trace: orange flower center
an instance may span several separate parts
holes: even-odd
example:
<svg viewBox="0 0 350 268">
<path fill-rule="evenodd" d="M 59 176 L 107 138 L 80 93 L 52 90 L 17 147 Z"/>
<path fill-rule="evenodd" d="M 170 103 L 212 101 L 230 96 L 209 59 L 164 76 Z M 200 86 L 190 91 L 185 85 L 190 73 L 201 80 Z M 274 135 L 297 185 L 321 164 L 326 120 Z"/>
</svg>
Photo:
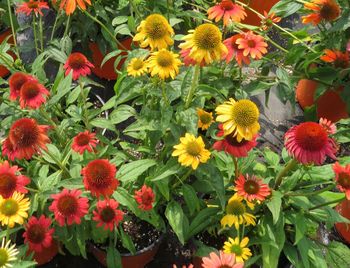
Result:
<svg viewBox="0 0 350 268">
<path fill-rule="evenodd" d="M 78 208 L 78 201 L 76 197 L 69 195 L 64 195 L 66 196 L 61 196 L 58 200 L 57 207 L 59 212 L 65 217 L 73 215 L 77 212 Z"/>
<path fill-rule="evenodd" d="M 322 126 L 317 123 L 311 122 L 307 122 L 300 124 L 297 128 L 295 134 L 296 141 L 299 146 L 305 150 L 314 151 L 322 150 L 326 144 L 328 140 L 328 137 L 326 132 Z"/>
<path fill-rule="evenodd" d="M 82 68 L 85 64 L 86 62 L 82 55 L 76 54 L 72 54 L 69 58 L 69 66 L 74 70 L 78 70 Z"/>
<path fill-rule="evenodd" d="M 16 189 L 16 185 L 17 181 L 16 176 L 10 173 L 2 173 L 4 174 L 0 174 L 0 193 L 3 197 L 7 197 L 12 194 L 15 189 Z"/>
<path fill-rule="evenodd" d="M 201 147 L 200 146 L 196 141 L 191 141 L 193 142 L 189 142 L 186 147 L 186 152 L 190 155 L 194 157 L 198 157 L 201 151 Z"/>
<path fill-rule="evenodd" d="M 143 68 L 144 64 L 144 62 L 142 60 L 138 59 L 136 60 L 135 60 L 132 66 L 134 70 L 138 70 L 142 68 Z"/>
<path fill-rule="evenodd" d="M 38 2 L 31 1 L 30 0 L 27 4 L 30 9 L 37 9 L 39 7 Z"/>
<path fill-rule="evenodd" d="M 152 203 L 153 199 L 151 195 L 149 194 L 147 193 L 149 192 L 145 192 L 141 195 L 142 203 L 144 204 L 148 204 Z"/>
<path fill-rule="evenodd" d="M 205 113 L 200 116 L 200 121 L 204 124 L 209 124 L 212 120 L 212 118 L 210 114 L 209 113 Z"/>
<path fill-rule="evenodd" d="M 42 227 L 42 226 L 38 224 L 33 224 L 35 225 L 30 226 L 27 231 L 27 237 L 29 241 L 35 244 L 38 244 L 42 242 L 45 238 L 45 231 Z"/>
<path fill-rule="evenodd" d="M 82 133 L 78 135 L 76 139 L 76 143 L 80 146 L 84 146 L 89 144 L 90 140 L 90 136 L 84 133 Z"/>
<path fill-rule="evenodd" d="M 241 142 L 238 142 L 236 136 L 228 135 L 226 137 L 225 135 L 225 140 L 232 146 L 238 147 L 243 146 L 248 142 L 248 141 L 244 139 L 243 138 Z"/>
<path fill-rule="evenodd" d="M 226 208 L 226 209 L 227 214 L 236 215 L 234 216 L 239 216 L 244 215 L 246 211 L 245 207 L 243 203 L 237 200 L 235 200 L 230 202 L 229 202 Z"/>
<path fill-rule="evenodd" d="M 350 175 L 347 173 L 343 172 L 339 174 L 339 177 L 338 182 L 342 187 L 346 189 L 350 189 Z"/>
<path fill-rule="evenodd" d="M 21 93 L 26 100 L 31 99 L 37 97 L 40 92 L 39 84 L 35 82 L 26 82 L 21 89 Z"/>
<path fill-rule="evenodd" d="M 9 133 L 10 140 L 14 145 L 16 147 L 22 148 L 24 147 L 35 146 L 38 141 L 39 135 L 39 131 L 38 127 L 31 119 L 27 118 L 23 118 L 15 122 L 11 129 L 10 130 L 10 135 Z"/>
<path fill-rule="evenodd" d="M 163 51 L 158 52 L 156 59 L 159 66 L 164 67 L 169 67 L 173 65 L 173 54 L 172 56 L 171 52 L 165 50 Z"/>
<path fill-rule="evenodd" d="M 256 42 L 255 41 L 250 39 L 250 40 L 247 41 L 247 44 L 249 48 L 255 48 L 256 46 Z"/>
<path fill-rule="evenodd" d="M 21 88 L 23 84 L 27 81 L 27 77 L 23 74 L 19 73 L 17 73 L 13 75 L 10 80 L 11 80 L 13 87 L 13 88 L 16 92 L 20 91 Z"/>
<path fill-rule="evenodd" d="M 260 188 L 260 186 L 256 181 L 252 180 L 247 180 L 244 184 L 244 191 L 249 194 L 257 194 L 259 192 Z"/>
<path fill-rule="evenodd" d="M 332 21 L 336 19 L 339 16 L 340 12 L 339 6 L 335 3 L 331 1 L 328 2 L 323 4 L 320 10 L 320 15 L 324 20 L 328 21 Z"/>
<path fill-rule="evenodd" d="M 232 1 L 230 0 L 222 0 L 221 4 L 220 2 L 220 7 L 225 10 L 232 10 L 234 7 L 234 5 Z"/>
<path fill-rule="evenodd" d="M 89 180 L 89 183 L 93 184 L 95 188 L 96 187 L 105 187 L 109 185 L 111 180 L 110 168 L 109 163 L 102 161 L 97 160 L 89 164 L 87 168 L 87 176 Z"/>
<path fill-rule="evenodd" d="M 169 34 L 168 23 L 166 19 L 162 16 L 158 14 L 152 14 L 146 18 L 144 26 L 146 32 L 148 36 L 149 37 L 154 40 L 162 39 L 167 35 Z"/>
<path fill-rule="evenodd" d="M 114 209 L 110 208 L 112 207 L 106 206 L 107 207 L 103 208 L 100 214 L 100 216 L 103 222 L 109 223 L 110 222 L 115 218 L 115 213 Z"/>
</svg>

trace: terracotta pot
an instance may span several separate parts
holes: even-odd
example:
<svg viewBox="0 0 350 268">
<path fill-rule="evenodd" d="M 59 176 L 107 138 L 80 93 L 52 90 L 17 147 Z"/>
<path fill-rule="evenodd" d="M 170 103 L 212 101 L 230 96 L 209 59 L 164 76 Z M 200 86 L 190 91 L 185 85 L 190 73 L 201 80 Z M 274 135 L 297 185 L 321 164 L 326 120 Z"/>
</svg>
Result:
<svg viewBox="0 0 350 268">
<path fill-rule="evenodd" d="M 2 43 L 6 38 L 12 34 L 11 30 L 9 29 L 6 30 L 0 33 L 0 43 Z M 5 77 L 10 73 L 10 71 L 2 65 L 0 65 L 0 77 L 4 78 Z M 13 41 L 13 37 L 11 36 L 8 40 L 9 43 L 11 44 L 15 43 Z M 14 53 L 10 52 L 9 54 L 15 59 L 16 58 Z"/>
<path fill-rule="evenodd" d="M 346 242 L 350 244 L 350 224 L 342 223 L 336 223 L 335 226 L 335 228 L 340 235 Z M 336 210 L 344 217 L 350 220 L 350 201 L 346 199 L 336 206 Z"/>
<path fill-rule="evenodd" d="M 101 63 L 102 63 L 105 56 L 101 51 L 98 46 L 98 44 L 94 42 L 90 42 L 89 47 L 92 53 L 92 62 L 95 66 L 92 70 L 93 73 L 97 76 L 101 78 L 111 80 L 115 80 L 117 79 L 117 75 L 114 69 L 114 63 L 117 57 L 114 57 L 109 60 L 101 67 Z M 128 50 L 131 50 L 132 38 L 130 37 L 120 41 L 123 46 Z M 122 58 L 117 66 L 117 69 L 120 70 L 122 66 L 126 59 L 127 58 Z M 119 55 L 128 55 L 126 54 L 128 53 L 124 52 Z M 119 49 L 124 49 L 120 47 L 119 47 Z"/>
<path fill-rule="evenodd" d="M 162 241 L 164 236 L 159 237 L 154 243 L 147 247 L 139 251 L 134 255 L 130 254 L 121 254 L 122 263 L 122 267 L 125 268 L 144 268 L 145 265 L 151 261 L 152 261 L 157 252 Z M 102 249 L 91 243 L 89 244 L 88 245 L 88 249 L 100 263 L 106 267 L 107 267 L 107 252 Z"/>
<path fill-rule="evenodd" d="M 271 9 L 279 0 L 249 0 L 251 1 L 246 0 L 242 2 L 249 3 L 250 7 L 259 13 L 263 15 L 265 10 L 268 14 Z M 261 19 L 256 14 L 251 11 L 246 9 L 247 17 L 242 22 L 242 23 L 256 26 L 260 26 L 261 22 Z"/>
<path fill-rule="evenodd" d="M 192 257 L 192 263 L 194 266 L 194 268 L 202 268 L 202 258 L 197 256 L 193 256 L 195 257 Z"/>
<path fill-rule="evenodd" d="M 48 248 L 44 248 L 41 252 L 34 252 L 34 257 L 33 255 L 34 260 L 38 263 L 38 266 L 43 265 L 50 262 L 58 253 L 58 243 L 57 241 L 53 241 L 52 245 Z M 28 256 L 31 252 L 32 251 L 28 251 Z"/>
</svg>

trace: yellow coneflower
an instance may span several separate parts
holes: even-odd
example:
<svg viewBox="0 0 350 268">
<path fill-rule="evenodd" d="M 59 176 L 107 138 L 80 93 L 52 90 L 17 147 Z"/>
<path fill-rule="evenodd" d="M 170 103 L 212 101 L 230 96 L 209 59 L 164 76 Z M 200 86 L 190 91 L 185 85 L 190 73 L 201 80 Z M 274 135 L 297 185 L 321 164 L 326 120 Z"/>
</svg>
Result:
<svg viewBox="0 0 350 268">
<path fill-rule="evenodd" d="M 225 242 L 223 248 L 224 252 L 230 254 L 234 254 L 237 262 L 241 263 L 246 261 L 248 258 L 252 256 L 252 254 L 250 250 L 247 246 L 249 242 L 249 238 L 248 237 L 244 237 L 241 241 L 237 236 L 235 239 L 231 238 L 228 238 L 228 241 Z"/>
<path fill-rule="evenodd" d="M 14 266 L 10 263 L 17 260 L 16 256 L 19 254 L 19 251 L 16 249 L 14 244 L 10 246 L 11 241 L 9 240 L 6 242 L 5 238 L 3 238 L 1 243 L 0 252 L 0 268 L 9 268 Z"/>
<path fill-rule="evenodd" d="M 148 60 L 148 64 L 147 65 L 150 70 L 150 73 L 152 77 L 157 75 L 163 80 L 170 77 L 174 79 L 179 72 L 179 67 L 182 63 L 179 59 L 179 55 L 165 49 L 155 52 L 153 52 Z"/>
<path fill-rule="evenodd" d="M 198 121 L 198 127 L 204 130 L 208 129 L 213 122 L 213 116 L 211 112 L 210 113 L 205 111 L 206 110 L 201 109 L 197 109 Z"/>
<path fill-rule="evenodd" d="M 147 65 L 145 61 L 143 59 L 139 58 L 133 58 L 128 65 L 127 68 L 128 75 L 135 77 L 141 76 L 147 72 Z"/>
<path fill-rule="evenodd" d="M 30 207 L 30 202 L 28 198 L 24 198 L 24 195 L 17 192 L 14 192 L 12 196 L 6 199 L 4 199 L 1 195 L 0 198 L 0 221 L 2 225 L 6 225 L 10 228 L 15 227 L 13 226 L 17 223 L 22 225 L 24 222 L 24 218 L 25 218 L 29 217 L 28 216 L 27 210 L 28 211 Z"/>
</svg>

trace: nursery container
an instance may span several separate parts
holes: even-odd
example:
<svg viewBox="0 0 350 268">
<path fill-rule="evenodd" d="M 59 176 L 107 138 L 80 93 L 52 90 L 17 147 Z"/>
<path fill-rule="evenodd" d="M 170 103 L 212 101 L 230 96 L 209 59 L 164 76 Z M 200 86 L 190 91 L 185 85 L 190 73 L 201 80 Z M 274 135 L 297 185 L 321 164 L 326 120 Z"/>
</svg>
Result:
<svg viewBox="0 0 350 268">
<path fill-rule="evenodd" d="M 12 33 L 10 29 L 3 30 L 5 31 L 0 32 L 0 43 L 1 43 L 8 37 L 12 34 Z M 10 71 L 5 67 L 6 66 L 0 65 L 0 77 L 4 78 L 5 77 L 8 75 L 9 75 Z M 13 44 L 13 37 L 10 37 L 8 41 L 9 43 Z M 11 52 L 9 53 L 15 60 L 15 55 Z"/>
<path fill-rule="evenodd" d="M 350 244 L 350 224 L 344 223 L 336 223 L 335 226 L 335 228 L 339 234 L 346 242 Z M 336 206 L 336 209 L 340 215 L 341 214 L 344 217 L 350 220 L 350 201 L 346 199 Z"/>
<path fill-rule="evenodd" d="M 46 264 L 50 262 L 58 253 L 58 242 L 54 240 L 51 245 L 51 246 L 47 248 L 42 248 L 44 249 L 40 252 L 34 252 L 34 257 L 33 255 L 34 260 L 38 263 L 38 266 Z M 31 253 L 30 251 L 29 254 Z"/>
<path fill-rule="evenodd" d="M 250 7 L 259 13 L 263 15 L 265 10 L 268 14 L 271 9 L 279 0 L 246 0 L 242 2 L 249 3 Z M 247 9 L 245 9 L 247 16 L 242 22 L 242 23 L 256 26 L 260 26 L 261 22 L 261 20 L 258 15 L 257 15 L 253 12 Z"/>
</svg>

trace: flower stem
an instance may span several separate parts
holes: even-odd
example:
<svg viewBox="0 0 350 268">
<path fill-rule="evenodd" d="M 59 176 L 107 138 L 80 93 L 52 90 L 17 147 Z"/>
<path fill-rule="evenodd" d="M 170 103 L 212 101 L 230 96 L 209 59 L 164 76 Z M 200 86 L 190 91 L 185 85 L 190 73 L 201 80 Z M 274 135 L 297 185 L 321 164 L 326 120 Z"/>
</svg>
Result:
<svg viewBox="0 0 350 268">
<path fill-rule="evenodd" d="M 56 16 L 52 30 L 50 38 L 50 43 L 53 39 L 54 35 L 56 29 L 57 23 L 59 17 L 60 11 L 58 11 L 58 14 L 57 12 Z"/>
<path fill-rule="evenodd" d="M 233 162 L 234 162 L 235 172 L 235 179 L 237 179 L 239 175 L 238 162 L 236 157 L 232 156 Z"/>
<path fill-rule="evenodd" d="M 193 168 L 189 168 L 187 172 L 175 183 L 173 184 L 172 188 L 175 189 L 181 184 L 183 184 L 185 180 L 189 177 L 193 170 L 191 169 Z"/>
<path fill-rule="evenodd" d="M 285 165 L 285 166 L 278 174 L 276 178 L 276 180 L 274 188 L 276 190 L 280 185 L 282 183 L 283 177 L 285 177 L 289 171 L 293 169 L 296 165 L 297 164 L 296 160 L 292 159 Z"/>
<path fill-rule="evenodd" d="M 309 208 L 308 211 L 310 211 L 326 206 L 333 204 L 339 203 L 347 198 L 345 196 L 343 197 L 342 198 L 327 202 L 323 203 L 313 207 Z"/>
<path fill-rule="evenodd" d="M 43 33 L 43 29 L 42 16 L 40 16 L 39 19 L 39 30 L 40 40 L 40 44 L 41 54 L 44 50 L 44 42 Z"/>
<path fill-rule="evenodd" d="M 161 86 L 163 98 L 166 105 L 169 106 L 170 104 L 170 103 L 167 97 L 166 92 L 166 88 L 165 88 L 166 86 L 164 80 L 161 81 Z"/>
<path fill-rule="evenodd" d="M 189 91 L 187 96 L 185 105 L 185 109 L 188 109 L 191 103 L 194 96 L 195 91 L 198 85 L 198 81 L 200 70 L 200 66 L 198 63 L 195 67 L 193 76 L 190 90 Z"/>
<path fill-rule="evenodd" d="M 70 23 L 71 16 L 69 14 L 68 17 L 65 27 L 65 29 L 64 33 L 63 38 L 67 36 Z"/>
<path fill-rule="evenodd" d="M 39 54 L 38 43 L 37 36 L 36 23 L 36 19 L 34 18 L 36 18 L 33 14 L 33 27 L 34 41 L 36 53 L 37 57 Z"/>
<path fill-rule="evenodd" d="M 13 39 L 14 45 L 16 52 L 18 58 L 20 58 L 18 47 L 17 45 L 16 34 L 13 21 L 12 12 L 11 7 L 10 0 L 7 0 L 7 3 L 9 16 L 11 28 Z"/>
<path fill-rule="evenodd" d="M 329 186 L 316 191 L 305 193 L 300 193 L 296 192 L 296 193 L 293 192 L 285 194 L 285 196 L 312 196 L 320 194 L 320 193 L 328 191 L 333 189 L 334 188 L 334 184 L 333 184 Z"/>
<path fill-rule="evenodd" d="M 85 125 L 88 130 L 91 131 L 91 127 L 89 123 L 88 116 L 88 112 L 86 108 L 86 98 L 84 92 L 84 87 L 82 82 L 80 78 L 79 79 L 79 84 L 81 91 L 80 90 L 82 101 L 81 99 L 82 107 L 82 118 Z"/>
</svg>

